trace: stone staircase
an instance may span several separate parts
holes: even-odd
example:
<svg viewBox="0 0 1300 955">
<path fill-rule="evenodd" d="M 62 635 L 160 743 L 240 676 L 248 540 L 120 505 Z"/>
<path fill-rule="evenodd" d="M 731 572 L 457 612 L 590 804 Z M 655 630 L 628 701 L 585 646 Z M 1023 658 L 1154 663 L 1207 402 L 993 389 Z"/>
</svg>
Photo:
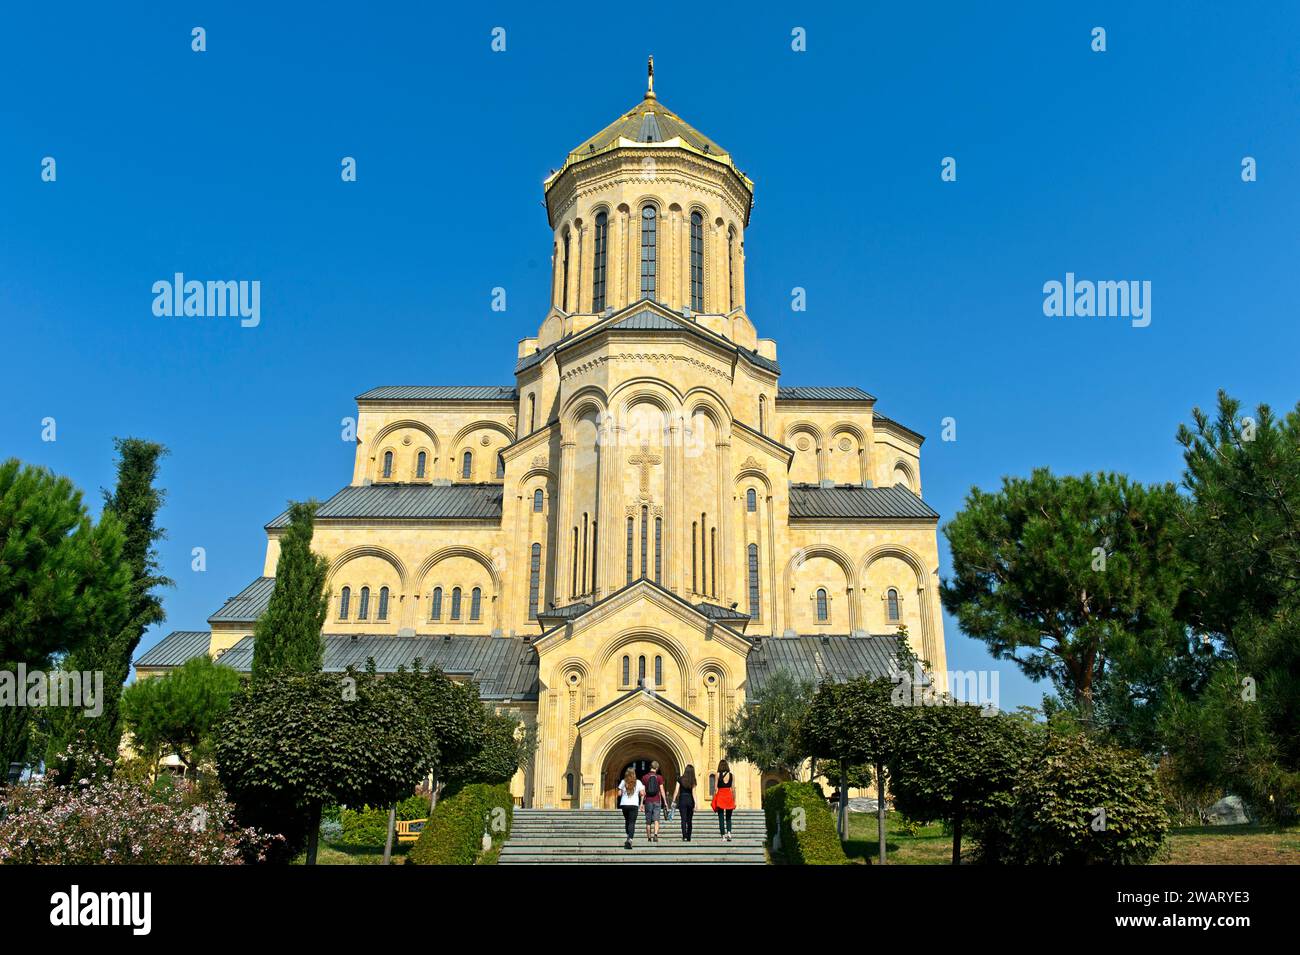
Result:
<svg viewBox="0 0 1300 955">
<path fill-rule="evenodd" d="M 498 864 L 600 864 L 611 863 L 654 864 L 766 864 L 765 825 L 762 810 L 736 810 L 733 815 L 733 840 L 729 843 L 719 838 L 716 815 L 705 806 L 695 817 L 692 842 L 683 843 L 677 814 L 670 822 L 661 824 L 660 842 L 652 843 L 646 841 L 643 814 L 637 818 L 637 835 L 630 850 L 624 848 L 625 831 L 622 813 L 616 810 L 515 809 L 511 834 L 501 850 Z"/>
</svg>

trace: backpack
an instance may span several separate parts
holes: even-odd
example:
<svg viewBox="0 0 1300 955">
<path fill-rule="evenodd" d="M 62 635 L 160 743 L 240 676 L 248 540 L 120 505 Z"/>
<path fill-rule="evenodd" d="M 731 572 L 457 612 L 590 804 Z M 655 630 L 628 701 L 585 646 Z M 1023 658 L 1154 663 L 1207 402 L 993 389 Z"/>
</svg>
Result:
<svg viewBox="0 0 1300 955">
<path fill-rule="evenodd" d="M 646 795 L 650 797 L 658 796 L 660 791 L 659 778 L 658 774 L 650 773 L 647 779 L 646 786 Z"/>
</svg>

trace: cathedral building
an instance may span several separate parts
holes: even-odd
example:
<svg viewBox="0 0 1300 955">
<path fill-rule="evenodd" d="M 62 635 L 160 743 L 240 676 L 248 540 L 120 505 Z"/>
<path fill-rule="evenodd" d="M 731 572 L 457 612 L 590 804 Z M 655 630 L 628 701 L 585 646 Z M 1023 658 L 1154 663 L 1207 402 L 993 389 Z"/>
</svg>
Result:
<svg viewBox="0 0 1300 955">
<path fill-rule="evenodd" d="M 888 672 L 901 628 L 942 685 L 946 662 L 938 588 L 937 513 L 921 499 L 920 434 L 878 412 L 874 396 L 853 385 L 784 385 L 776 341 L 760 337 L 746 303 L 746 244 L 755 187 L 728 152 L 659 102 L 651 86 L 631 109 L 577 146 L 543 184 L 553 255 L 549 307 L 535 335 L 518 342 L 513 383 L 498 386 L 385 385 L 358 396 L 356 456 L 351 481 L 318 508 L 313 547 L 330 560 L 325 668 L 338 671 L 373 659 L 381 673 L 420 660 L 479 685 L 483 699 L 537 727 L 538 751 L 513 784 L 521 806 L 605 807 L 625 766 L 658 759 L 671 786 L 687 763 L 711 786 L 729 718 L 779 669 L 812 682 Z M 270 521 L 263 574 L 211 616 L 208 631 L 175 631 L 136 662 L 140 676 L 158 674 L 204 652 L 242 671 L 251 666 L 253 626 L 273 590 L 284 513 Z M 754 767 L 737 766 L 737 805 L 756 808 L 768 779 Z"/>
</svg>

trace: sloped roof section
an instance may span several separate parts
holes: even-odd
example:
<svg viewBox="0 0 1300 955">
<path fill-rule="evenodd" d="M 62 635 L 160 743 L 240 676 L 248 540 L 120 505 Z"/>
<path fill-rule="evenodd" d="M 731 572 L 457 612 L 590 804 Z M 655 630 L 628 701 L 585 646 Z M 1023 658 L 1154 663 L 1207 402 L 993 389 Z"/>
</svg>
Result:
<svg viewBox="0 0 1300 955">
<path fill-rule="evenodd" d="M 906 433 L 915 437 L 922 442 L 926 439 L 922 434 L 893 419 L 886 416 L 873 409 L 873 423 L 880 425 L 891 426 L 899 429 Z"/>
<path fill-rule="evenodd" d="M 853 387 L 823 386 L 791 386 L 778 388 L 777 399 L 782 400 L 847 401 L 871 401 L 875 400 L 873 396 L 859 388 Z"/>
<path fill-rule="evenodd" d="M 796 679 L 818 685 L 823 682 L 840 682 L 861 677 L 882 677 L 892 675 L 899 643 L 897 636 L 886 634 L 863 636 L 835 635 L 812 635 L 766 638 L 750 652 L 746 663 L 748 683 L 747 697 L 760 691 L 772 674 L 780 671 L 787 672 Z"/>
<path fill-rule="evenodd" d="M 939 514 L 921 499 L 903 486 L 877 487 L 865 487 L 854 485 L 840 485 L 833 487 L 822 487 L 818 485 L 795 484 L 790 487 L 790 518 L 859 520 L 868 519 L 939 519 Z"/>
<path fill-rule="evenodd" d="M 482 520 L 500 520 L 502 512 L 503 484 L 463 484 L 441 485 L 399 483 L 376 483 L 367 485 L 345 487 L 321 505 L 316 516 L 322 519 Z M 266 525 L 268 530 L 288 526 L 287 509 Z"/>
<path fill-rule="evenodd" d="M 211 637 L 210 631 L 173 631 L 133 662 L 136 667 L 173 667 L 182 665 L 190 659 L 208 653 Z"/>
<path fill-rule="evenodd" d="M 421 401 L 515 401 L 519 395 L 513 386 L 500 386 L 406 385 L 387 385 L 373 388 L 356 397 L 357 401 L 408 400 Z"/>
<path fill-rule="evenodd" d="M 575 161 L 618 145 L 620 138 L 640 143 L 660 143 L 679 138 L 692 148 L 718 158 L 726 158 L 727 152 L 718 143 L 701 133 L 654 97 L 646 97 L 632 108 L 569 154 L 568 161 Z"/>
<path fill-rule="evenodd" d="M 266 611 L 275 582 L 275 577 L 258 577 L 238 594 L 231 598 L 213 615 L 209 619 L 209 623 L 226 622 L 255 622 Z"/>
<path fill-rule="evenodd" d="M 425 668 L 435 666 L 450 676 L 468 679 L 478 683 L 481 698 L 491 700 L 536 700 L 538 693 L 538 664 L 536 650 L 521 638 L 460 635 L 406 637 L 380 634 L 346 635 L 323 635 L 324 649 L 323 669 L 327 672 L 342 672 L 351 667 L 364 671 L 370 659 L 374 660 L 377 673 L 392 673 L 400 667 L 411 668 L 418 659 Z M 247 637 L 220 656 L 220 662 L 242 672 L 251 670 L 254 638 Z"/>
</svg>

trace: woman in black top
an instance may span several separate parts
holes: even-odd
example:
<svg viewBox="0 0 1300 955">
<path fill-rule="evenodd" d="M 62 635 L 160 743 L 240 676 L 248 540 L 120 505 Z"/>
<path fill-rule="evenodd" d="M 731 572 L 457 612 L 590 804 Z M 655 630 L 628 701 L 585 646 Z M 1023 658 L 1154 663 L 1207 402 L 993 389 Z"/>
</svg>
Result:
<svg viewBox="0 0 1300 955">
<path fill-rule="evenodd" d="M 678 780 L 673 797 L 673 802 L 676 806 L 680 817 L 683 841 L 690 842 L 692 837 L 693 815 L 695 808 L 695 801 L 693 793 L 696 783 L 695 771 L 692 764 L 688 764 Z"/>
<path fill-rule="evenodd" d="M 735 808 L 734 777 L 730 770 L 729 763 L 724 759 L 719 762 L 717 771 L 716 782 L 717 787 L 713 800 L 713 807 L 717 815 L 720 829 L 720 835 L 729 843 L 732 839 L 732 814 Z"/>
</svg>

